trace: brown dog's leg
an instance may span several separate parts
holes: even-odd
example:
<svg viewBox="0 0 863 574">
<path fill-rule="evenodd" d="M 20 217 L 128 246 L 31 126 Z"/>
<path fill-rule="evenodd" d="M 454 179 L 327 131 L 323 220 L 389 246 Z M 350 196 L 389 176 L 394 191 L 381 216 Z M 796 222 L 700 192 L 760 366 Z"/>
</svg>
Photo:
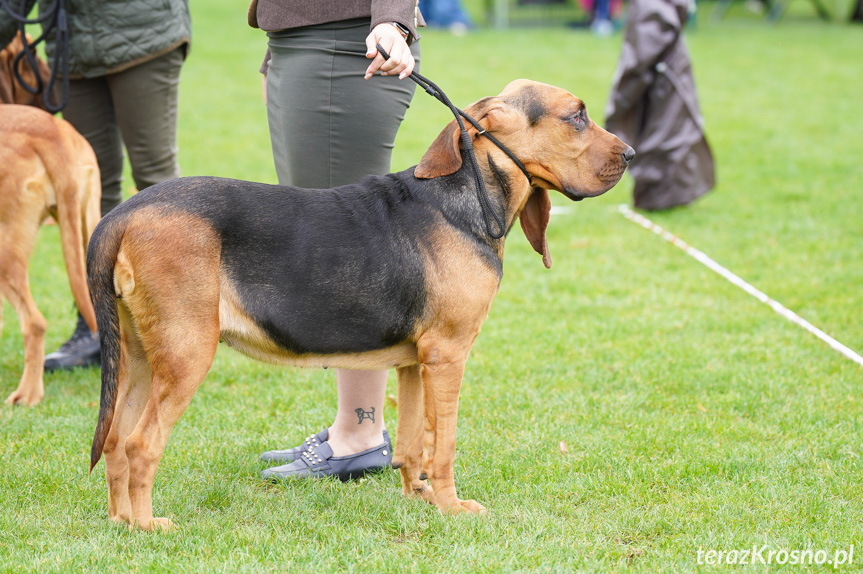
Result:
<svg viewBox="0 0 863 574">
<path fill-rule="evenodd" d="M 154 518 L 152 512 L 152 488 L 157 467 L 166 446 L 171 430 L 187 408 L 197 388 L 211 366 L 218 341 L 218 327 L 214 331 L 210 325 L 184 325 L 192 333 L 211 336 L 207 342 L 202 335 L 189 346 L 187 342 L 171 341 L 166 345 L 172 352 L 158 355 L 150 361 L 152 372 L 152 386 L 140 420 L 132 433 L 126 438 L 125 451 L 128 458 L 129 492 L 132 513 L 131 524 L 146 530 L 174 527 L 168 518 Z M 160 335 L 170 337 L 171 331 L 178 332 L 176 328 L 163 330 Z M 189 334 L 181 331 L 185 336 Z"/>
<path fill-rule="evenodd" d="M 434 492 L 435 504 L 442 512 L 454 514 L 463 512 L 480 513 L 486 511 L 483 506 L 472 500 L 460 500 L 456 494 L 453 470 L 455 450 L 459 392 L 471 339 L 465 345 L 443 344 L 429 344 L 420 349 L 420 373 L 424 390 L 425 423 L 424 442 L 424 467 Z"/>
<path fill-rule="evenodd" d="M 138 423 L 150 394 L 152 373 L 143 346 L 134 326 L 130 314 L 124 304 L 119 304 L 119 311 L 121 334 L 121 352 L 117 398 L 117 404 L 124 405 L 116 410 L 103 450 L 106 466 L 106 480 L 109 492 L 109 515 L 115 522 L 132 522 L 132 511 L 129 493 L 129 462 L 126 453 L 126 440 Z"/>
<path fill-rule="evenodd" d="M 0 291 L 8 299 L 18 315 L 25 346 L 25 363 L 24 370 L 17 389 L 4 401 L 9 404 L 24 404 L 31 406 L 38 404 L 44 396 L 43 373 L 44 351 L 44 338 L 47 325 L 44 318 L 37 308 L 30 292 L 27 274 L 26 258 L 23 262 L 12 253 L 8 253 L 0 258 Z M 25 255 L 29 255 L 28 248 Z"/>
<path fill-rule="evenodd" d="M 173 523 L 167 518 L 154 518 L 152 512 L 152 491 L 156 470 L 173 428 L 186 409 L 212 364 L 219 340 L 218 295 L 218 272 L 195 274 L 196 269 L 187 269 L 183 276 L 169 279 L 154 287 L 160 291 L 138 299 L 134 305 L 130 304 L 152 374 L 150 392 L 139 421 L 125 442 L 129 476 L 128 485 L 131 508 L 131 524 L 146 530 L 161 528 L 172 529 Z"/>
<path fill-rule="evenodd" d="M 398 379 L 398 415 L 397 440 L 392 467 L 400 469 L 403 487 L 403 495 L 408 496 L 417 496 L 433 504 L 435 502 L 433 490 L 420 476 L 423 471 L 422 463 L 423 451 L 423 423 L 424 419 L 423 392 L 419 364 L 397 369 Z"/>
<path fill-rule="evenodd" d="M 157 218 L 144 215 L 129 220 L 114 268 L 115 291 L 120 300 L 121 354 L 121 379 L 130 381 L 125 400 L 116 399 L 113 422 L 118 422 L 118 429 L 108 431 L 117 433 L 114 448 L 125 452 L 126 467 L 120 453 L 116 455 L 107 477 L 120 485 L 114 500 L 116 516 L 125 520 L 126 501 L 122 489 L 122 476 L 127 472 L 129 524 L 147 530 L 173 527 L 169 519 L 152 517 L 152 492 L 155 474 L 172 429 L 191 401 L 196 390 L 211 366 L 219 340 L 219 242 L 208 225 L 184 214 L 161 214 Z M 133 427 L 123 443 L 123 434 Z"/>
</svg>

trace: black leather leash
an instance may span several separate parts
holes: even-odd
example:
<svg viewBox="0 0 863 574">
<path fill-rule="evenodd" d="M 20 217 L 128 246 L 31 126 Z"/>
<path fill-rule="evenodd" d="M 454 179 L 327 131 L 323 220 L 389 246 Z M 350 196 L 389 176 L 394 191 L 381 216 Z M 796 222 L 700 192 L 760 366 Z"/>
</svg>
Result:
<svg viewBox="0 0 863 574">
<path fill-rule="evenodd" d="M 497 240 L 506 234 L 506 224 L 505 219 L 495 212 L 486 188 L 476 159 L 472 141 L 462 120 L 463 117 L 478 130 L 480 135 L 485 136 L 512 160 L 516 164 L 532 185 L 532 178 L 520 160 L 505 146 L 493 136 L 485 131 L 477 121 L 454 105 L 440 88 L 428 79 L 414 71 L 408 76 L 428 93 L 448 107 L 455 117 L 460 130 L 460 137 L 463 149 L 466 151 L 471 163 L 476 184 L 477 196 L 482 209 L 484 221 L 489 235 Z M 377 43 L 377 49 L 386 61 L 390 55 Z M 497 232 L 492 229 L 491 218 L 497 227 Z"/>
<path fill-rule="evenodd" d="M 16 12 L 10 5 L 8 0 L 0 0 L 2 7 L 17 24 L 24 46 L 23 50 L 14 57 L 12 67 L 15 78 L 26 91 L 34 95 L 43 92 L 43 101 L 46 108 L 54 114 L 60 111 L 68 104 L 69 94 L 69 33 L 65 0 L 54 0 L 46 12 L 33 19 L 27 19 L 27 0 L 21 0 L 20 7 L 21 13 Z M 56 34 L 54 63 L 46 87 L 39 71 L 34 48 L 47 37 L 56 27 Z M 36 86 L 30 86 L 20 74 L 19 67 L 22 57 L 26 59 L 36 78 Z M 43 32 L 32 44 L 26 41 L 25 28 L 26 24 L 41 24 Z M 62 67 L 62 88 L 60 102 L 55 105 L 50 100 L 59 72 Z"/>
</svg>

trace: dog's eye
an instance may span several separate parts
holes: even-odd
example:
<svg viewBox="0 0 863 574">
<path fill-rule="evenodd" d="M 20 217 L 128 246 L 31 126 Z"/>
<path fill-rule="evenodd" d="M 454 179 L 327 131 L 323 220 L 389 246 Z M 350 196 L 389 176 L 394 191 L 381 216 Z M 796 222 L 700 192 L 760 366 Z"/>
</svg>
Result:
<svg viewBox="0 0 863 574">
<path fill-rule="evenodd" d="M 581 129 L 585 127 L 587 123 L 586 116 L 583 110 L 580 110 L 579 112 L 570 117 L 568 121 L 574 125 L 577 129 Z"/>
</svg>

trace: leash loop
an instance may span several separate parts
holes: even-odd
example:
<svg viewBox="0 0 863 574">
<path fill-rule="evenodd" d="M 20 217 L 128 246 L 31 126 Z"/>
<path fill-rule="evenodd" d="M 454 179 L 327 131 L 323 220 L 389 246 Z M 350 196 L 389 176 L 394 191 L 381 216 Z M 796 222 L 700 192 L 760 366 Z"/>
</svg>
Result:
<svg viewBox="0 0 863 574">
<path fill-rule="evenodd" d="M 23 50 L 14 56 L 12 68 L 15 79 L 28 93 L 35 95 L 42 92 L 45 108 L 52 113 L 60 112 L 68 103 L 70 91 L 69 76 L 69 38 L 67 12 L 65 0 L 53 0 L 46 11 L 41 13 L 34 19 L 27 19 L 27 0 L 21 0 L 21 13 L 16 12 L 9 3 L 9 0 L 0 0 L 0 5 L 11 18 L 17 23 L 23 45 Z M 34 48 L 41 42 L 55 29 L 57 29 L 55 45 L 56 51 L 47 86 L 40 74 Z M 36 79 L 36 85 L 32 86 L 25 81 L 19 69 L 21 59 L 26 59 Z M 43 33 L 31 43 L 26 40 L 25 29 L 26 24 L 41 24 Z M 51 96 L 61 68 L 62 70 L 62 87 L 60 103 L 56 104 L 51 102 Z"/>
<path fill-rule="evenodd" d="M 486 137 L 512 160 L 527 178 L 529 183 L 533 184 L 532 178 L 520 160 L 498 140 L 486 131 L 476 120 L 454 105 L 440 88 L 428 79 L 416 72 L 412 72 L 408 77 L 420 86 L 429 94 L 449 108 L 453 114 L 460 130 L 460 141 L 469 158 L 475 179 L 478 200 L 482 209 L 483 218 L 489 235 L 494 239 L 499 239 L 506 234 L 506 220 L 494 209 L 479 168 L 475 155 L 471 138 L 462 119 L 462 117 L 478 130 L 479 135 Z M 377 50 L 385 59 L 389 59 L 389 55 L 380 44 L 376 44 Z M 492 226 L 493 218 L 496 231 Z"/>
</svg>

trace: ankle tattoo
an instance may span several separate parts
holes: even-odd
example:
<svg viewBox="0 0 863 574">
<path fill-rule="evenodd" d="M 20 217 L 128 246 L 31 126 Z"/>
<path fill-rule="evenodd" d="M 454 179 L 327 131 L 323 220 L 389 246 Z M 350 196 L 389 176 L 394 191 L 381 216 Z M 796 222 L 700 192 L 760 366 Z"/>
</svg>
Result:
<svg viewBox="0 0 863 574">
<path fill-rule="evenodd" d="M 358 417 L 358 424 L 362 424 L 363 420 L 368 419 L 374 424 L 375 423 L 375 419 L 374 415 L 375 411 L 375 407 L 371 407 L 371 411 L 366 411 L 361 408 L 354 409 Z"/>
</svg>

